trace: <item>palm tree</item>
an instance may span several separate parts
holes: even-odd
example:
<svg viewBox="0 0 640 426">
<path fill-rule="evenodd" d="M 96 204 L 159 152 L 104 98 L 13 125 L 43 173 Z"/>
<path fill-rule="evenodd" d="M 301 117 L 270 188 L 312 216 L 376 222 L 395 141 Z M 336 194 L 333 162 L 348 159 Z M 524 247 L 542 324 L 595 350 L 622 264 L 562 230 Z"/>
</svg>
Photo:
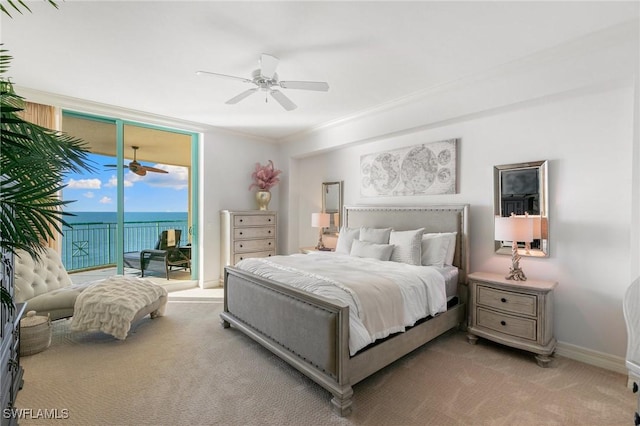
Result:
<svg viewBox="0 0 640 426">
<path fill-rule="evenodd" d="M 0 49 L 0 250 L 13 253 L 20 248 L 37 259 L 46 247 L 45 242 L 48 238 L 53 238 L 56 232 L 61 232 L 61 225 L 68 225 L 64 220 L 64 215 L 70 215 L 61 209 L 72 201 L 62 201 L 58 196 L 60 190 L 64 188 L 63 179 L 67 172 L 92 171 L 86 145 L 82 140 L 27 122 L 18 115 L 24 108 L 24 99 L 15 93 L 12 82 L 5 76 L 9 68 L 11 58 L 5 49 Z M 0 302 L 12 310 L 13 304 L 11 296 L 4 288 L 0 286 Z M 16 2 L 9 1 L 8 4 L 20 13 L 20 6 L 30 9 L 21 1 Z M 10 17 L 8 9 L 0 3 L 0 10 Z M 52 5 L 57 6 L 49 0 Z"/>
</svg>

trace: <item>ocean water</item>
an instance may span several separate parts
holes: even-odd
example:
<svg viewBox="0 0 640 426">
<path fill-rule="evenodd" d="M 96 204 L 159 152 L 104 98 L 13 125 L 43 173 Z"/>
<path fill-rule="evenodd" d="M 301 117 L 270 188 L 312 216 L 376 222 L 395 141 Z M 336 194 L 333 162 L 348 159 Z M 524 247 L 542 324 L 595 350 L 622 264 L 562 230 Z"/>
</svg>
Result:
<svg viewBox="0 0 640 426">
<path fill-rule="evenodd" d="M 125 222 L 177 221 L 186 221 L 188 218 L 188 212 L 125 212 L 124 218 Z M 76 216 L 65 216 L 64 220 L 70 224 L 79 223 L 117 223 L 116 212 L 83 212 L 68 212 L 73 214 Z"/>
</svg>

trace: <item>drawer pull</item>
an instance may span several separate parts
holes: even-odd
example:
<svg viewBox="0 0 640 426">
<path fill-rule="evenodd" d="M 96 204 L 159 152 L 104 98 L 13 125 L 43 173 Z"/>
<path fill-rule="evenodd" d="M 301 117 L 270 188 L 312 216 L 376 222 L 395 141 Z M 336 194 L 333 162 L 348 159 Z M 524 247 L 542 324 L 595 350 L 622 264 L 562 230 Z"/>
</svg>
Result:
<svg viewBox="0 0 640 426">
<path fill-rule="evenodd" d="M 271 232 L 273 231 L 269 230 L 268 233 L 271 234 Z"/>
<path fill-rule="evenodd" d="M 635 381 L 633 384 L 633 393 L 637 393 L 638 391 L 638 385 Z"/>
<path fill-rule="evenodd" d="M 243 244 L 238 245 L 241 247 L 239 248 L 243 248 Z"/>
<path fill-rule="evenodd" d="M 268 244 L 270 247 L 271 243 L 271 242 L 269 242 Z"/>
<path fill-rule="evenodd" d="M 503 320 L 499 323 L 503 326 L 506 326 L 506 322 Z"/>
<path fill-rule="evenodd" d="M 243 235 L 243 234 L 242 230 L 240 233 L 239 231 L 239 235 Z"/>
<path fill-rule="evenodd" d="M 501 298 L 501 302 L 504 303 L 508 302 L 507 301 L 507 299 L 505 298 Z"/>
<path fill-rule="evenodd" d="M 268 257 L 271 257 L 273 255 L 269 254 Z"/>
<path fill-rule="evenodd" d="M 240 260 L 243 260 L 245 258 L 241 257 L 240 256 Z"/>
<path fill-rule="evenodd" d="M 243 222 L 243 219 L 239 219 L 240 222 Z"/>
</svg>

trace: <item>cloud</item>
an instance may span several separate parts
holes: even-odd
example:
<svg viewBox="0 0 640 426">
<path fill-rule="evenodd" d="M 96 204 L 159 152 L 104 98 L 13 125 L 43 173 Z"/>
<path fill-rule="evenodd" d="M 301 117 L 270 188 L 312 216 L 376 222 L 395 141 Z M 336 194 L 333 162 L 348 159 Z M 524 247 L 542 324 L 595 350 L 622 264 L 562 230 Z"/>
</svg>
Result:
<svg viewBox="0 0 640 426">
<path fill-rule="evenodd" d="M 100 179 L 95 178 L 91 179 L 78 179 L 78 180 L 71 178 L 67 184 L 67 189 L 101 189 L 101 183 Z"/>
<path fill-rule="evenodd" d="M 94 198 L 95 195 L 94 192 L 90 191 L 87 192 L 82 195 L 86 198 L 90 198 L 88 199 Z"/>
<path fill-rule="evenodd" d="M 152 166 L 167 171 L 167 174 L 148 172 L 146 176 L 142 177 L 138 177 L 138 180 L 152 187 L 158 187 L 171 188 L 177 190 L 183 190 L 188 188 L 188 170 L 186 167 L 158 164 L 157 164 Z"/>
<path fill-rule="evenodd" d="M 112 175 L 109 179 L 107 183 L 105 183 L 105 187 L 116 187 L 117 185 L 117 179 L 116 175 Z M 134 182 L 137 179 L 129 179 L 129 175 L 133 173 L 128 172 L 130 173 L 125 173 L 125 178 L 124 185 L 125 187 L 129 187 L 133 186 Z M 132 174 L 136 177 L 138 175 Z"/>
<path fill-rule="evenodd" d="M 109 197 L 107 196 L 103 196 L 99 201 L 99 203 L 104 204 L 112 204 L 113 200 Z"/>
</svg>

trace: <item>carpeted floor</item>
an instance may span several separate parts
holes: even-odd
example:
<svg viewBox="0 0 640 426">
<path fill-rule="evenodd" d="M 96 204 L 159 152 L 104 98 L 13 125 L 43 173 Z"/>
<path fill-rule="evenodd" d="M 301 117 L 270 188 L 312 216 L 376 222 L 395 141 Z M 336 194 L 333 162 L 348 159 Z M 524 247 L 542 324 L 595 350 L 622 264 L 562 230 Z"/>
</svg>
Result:
<svg viewBox="0 0 640 426">
<path fill-rule="evenodd" d="M 551 369 L 539 368 L 531 355 L 482 340 L 474 346 L 468 344 L 463 333 L 451 332 L 431 342 L 354 387 L 354 410 L 351 416 L 341 419 L 330 410 L 330 394 L 233 328 L 221 329 L 218 318 L 222 303 L 169 302 L 165 317 L 152 320 L 147 318 L 138 323 L 124 342 L 100 333 L 78 333 L 69 331 L 70 321 L 55 322 L 51 348 L 21 360 L 25 369 L 24 386 L 18 395 L 17 407 L 24 410 L 20 424 L 109 425 L 629 425 L 633 423 L 635 396 L 626 386 L 625 376 L 557 356 Z M 65 418 L 43 419 L 52 415 Z"/>
</svg>

